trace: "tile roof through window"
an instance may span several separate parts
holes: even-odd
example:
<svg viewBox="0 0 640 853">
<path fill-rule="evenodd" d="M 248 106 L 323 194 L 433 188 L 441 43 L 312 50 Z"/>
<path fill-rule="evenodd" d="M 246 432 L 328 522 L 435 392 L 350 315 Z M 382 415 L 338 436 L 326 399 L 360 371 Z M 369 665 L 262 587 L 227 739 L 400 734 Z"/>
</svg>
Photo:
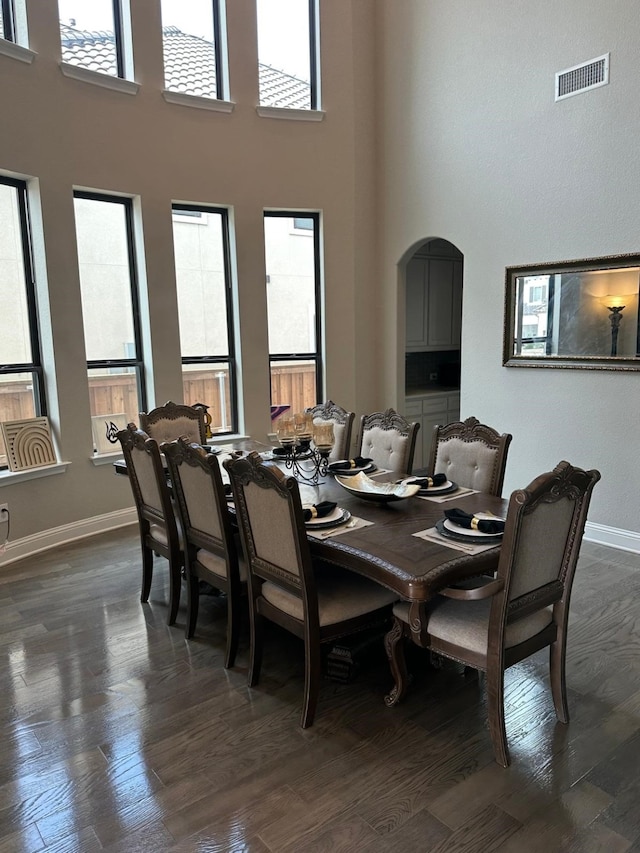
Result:
<svg viewBox="0 0 640 853">
<path fill-rule="evenodd" d="M 196 96 L 216 98 L 215 57 L 214 45 L 205 39 L 185 33 L 174 26 L 162 27 L 166 86 L 170 90 Z M 62 58 L 64 62 L 117 77 L 115 37 L 111 31 L 83 31 L 61 23 Z M 260 105 L 295 109 L 310 109 L 310 83 L 259 62 Z"/>
</svg>

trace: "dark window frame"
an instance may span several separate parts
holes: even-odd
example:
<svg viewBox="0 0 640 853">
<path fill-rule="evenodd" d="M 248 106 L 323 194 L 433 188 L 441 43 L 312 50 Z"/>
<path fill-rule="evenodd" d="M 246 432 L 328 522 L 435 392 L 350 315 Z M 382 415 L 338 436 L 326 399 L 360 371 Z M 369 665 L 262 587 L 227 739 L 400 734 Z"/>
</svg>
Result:
<svg viewBox="0 0 640 853">
<path fill-rule="evenodd" d="M 221 0 L 209 0 L 212 8 L 212 22 L 214 57 L 214 71 L 216 90 L 216 96 L 214 100 L 225 100 L 226 96 L 226 88 L 227 82 L 225 74 L 225 64 L 223 61 L 223 53 L 222 40 L 223 36 L 222 19 L 220 4 Z M 180 93 L 180 89 L 168 89 L 168 91 Z M 166 69 L 164 69 L 165 79 L 165 87 L 166 85 Z M 163 54 L 164 52 L 164 31 L 163 33 Z M 161 26 L 165 26 L 164 20 Z"/>
<path fill-rule="evenodd" d="M 319 402 L 323 399 L 324 365 L 323 360 L 323 323 L 321 295 L 320 226 L 320 212 L 281 211 L 264 211 L 263 217 L 265 221 L 268 218 L 312 219 L 314 223 L 313 234 L 314 270 L 315 327 L 315 336 L 316 348 L 315 352 L 281 353 L 269 353 L 269 387 L 271 396 L 271 366 L 274 362 L 299 361 L 313 361 L 315 365 L 316 389 L 316 397 Z"/>
<path fill-rule="evenodd" d="M 212 213 L 221 215 L 222 233 L 223 264 L 225 284 L 225 301 L 228 350 L 228 354 L 224 356 L 181 356 L 181 364 L 201 365 L 214 364 L 228 364 L 230 405 L 231 409 L 230 418 L 231 430 L 222 432 L 216 432 L 215 436 L 228 435 L 238 432 L 238 391 L 236 341 L 233 306 L 233 283 L 231 273 L 230 250 L 229 213 L 228 208 L 193 204 L 173 204 L 172 209 L 172 214 L 181 215 L 186 211 L 193 213 Z"/>
<path fill-rule="evenodd" d="M 135 233 L 133 219 L 133 200 L 129 197 L 117 196 L 106 193 L 99 193 L 87 191 L 75 190 L 73 194 L 74 199 L 79 198 L 103 202 L 122 204 L 125 214 L 125 221 L 132 306 L 132 319 L 134 335 L 134 342 L 136 355 L 132 358 L 87 360 L 87 371 L 94 369 L 104 369 L 108 370 L 131 367 L 135 368 L 139 407 L 141 411 L 147 411 L 147 401 L 143 343 L 142 340 L 139 289 L 135 245 Z"/>
<path fill-rule="evenodd" d="M 25 288 L 31 352 L 31 362 L 0 364 L 0 377 L 28 373 L 32 375 L 35 416 L 47 416 L 47 407 L 39 329 L 37 292 L 34 271 L 31 223 L 29 213 L 28 191 L 27 182 L 0 175 L 0 184 L 11 187 L 15 189 L 19 217 Z M 6 465 L 0 466 L 4 470 Z"/>
<path fill-rule="evenodd" d="M 17 43 L 17 32 L 14 0 L 0 0 L 0 8 L 2 13 L 3 31 L 3 37 L 5 40 Z"/>
<path fill-rule="evenodd" d="M 318 73 L 318 34 L 317 30 L 318 18 L 317 0 L 308 0 L 309 4 L 309 38 L 310 42 L 309 47 L 310 77 L 310 110 L 316 110 L 322 109 L 319 100 Z"/>
<path fill-rule="evenodd" d="M 124 56 L 123 35 L 124 31 L 123 22 L 123 13 L 121 0 L 112 0 L 113 7 L 114 29 L 114 34 L 116 54 L 117 76 L 122 79 L 125 79 L 125 65 Z"/>
</svg>

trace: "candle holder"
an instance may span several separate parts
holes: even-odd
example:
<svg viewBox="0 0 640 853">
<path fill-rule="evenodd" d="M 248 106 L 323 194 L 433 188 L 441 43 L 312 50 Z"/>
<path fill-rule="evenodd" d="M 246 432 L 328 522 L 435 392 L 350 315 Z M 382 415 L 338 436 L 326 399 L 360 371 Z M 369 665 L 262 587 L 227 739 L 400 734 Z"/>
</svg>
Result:
<svg viewBox="0 0 640 853">
<path fill-rule="evenodd" d="M 333 424 L 322 424 L 314 425 L 312 417 L 303 415 L 293 417 L 293 433 L 289 423 L 282 424 L 282 428 L 278 433 L 278 439 L 285 452 L 284 456 L 280 457 L 286 469 L 290 471 L 298 480 L 313 485 L 318 485 L 321 479 L 327 476 L 328 472 L 329 457 L 334 443 Z"/>
</svg>

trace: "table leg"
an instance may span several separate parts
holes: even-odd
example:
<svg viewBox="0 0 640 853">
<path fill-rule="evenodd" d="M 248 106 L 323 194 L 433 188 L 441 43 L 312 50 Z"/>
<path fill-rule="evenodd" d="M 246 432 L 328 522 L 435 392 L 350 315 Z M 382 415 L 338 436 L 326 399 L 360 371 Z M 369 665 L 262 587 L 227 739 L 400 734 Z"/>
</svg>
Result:
<svg viewBox="0 0 640 853">
<path fill-rule="evenodd" d="M 385 704 L 389 707 L 393 707 L 402 700 L 410 683 L 411 679 L 407 671 L 404 650 L 405 623 L 395 616 L 392 627 L 385 637 L 385 648 L 395 683 L 391 691 L 385 698 Z"/>
</svg>

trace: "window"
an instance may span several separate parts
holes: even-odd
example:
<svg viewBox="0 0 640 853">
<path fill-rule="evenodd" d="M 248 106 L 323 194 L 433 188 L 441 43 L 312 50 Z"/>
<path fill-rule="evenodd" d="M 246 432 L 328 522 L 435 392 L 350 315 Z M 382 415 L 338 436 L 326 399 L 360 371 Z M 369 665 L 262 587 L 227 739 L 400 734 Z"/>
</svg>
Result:
<svg viewBox="0 0 640 853">
<path fill-rule="evenodd" d="M 226 209 L 177 205 L 173 206 L 173 230 L 178 306 L 183 374 L 183 400 L 188 404 L 203 403 L 208 406 L 211 419 L 211 429 L 214 434 L 236 432 L 237 428 L 236 368 L 229 257 L 229 237 L 228 214 Z"/>
<path fill-rule="evenodd" d="M 0 303 L 2 307 L 0 314 L 0 421 L 16 420 L 46 415 L 43 376 L 39 343 L 36 292 L 33 273 L 26 183 L 0 176 Z M 0 468 L 8 465 L 0 434 Z"/>
<path fill-rule="evenodd" d="M 316 404 L 322 395 L 322 367 L 320 353 L 321 332 L 320 293 L 319 213 L 270 212 L 265 214 L 265 260 L 268 279 L 267 293 L 270 373 L 271 377 L 271 404 L 289 404 L 294 412 Z M 313 224 L 313 228 L 294 232 L 294 221 L 297 217 Z"/>
<path fill-rule="evenodd" d="M 129 421 L 138 422 L 138 413 L 146 407 L 133 231 L 131 199 L 81 192 L 75 192 L 74 201 L 80 280 L 91 411 L 92 417 L 108 416 L 117 424 L 116 414 Z"/>
<path fill-rule="evenodd" d="M 16 37 L 15 9 L 12 0 L 0 0 L 0 37 L 6 40 L 16 42 Z"/>
<path fill-rule="evenodd" d="M 320 109 L 318 58 L 318 17 L 317 0 L 257 0 L 259 76 L 259 98 L 261 106 L 314 110 Z"/>
<path fill-rule="evenodd" d="M 125 78 L 125 64 L 124 21 L 120 0 L 58 0 L 62 55 L 63 62 L 115 77 Z"/>
<path fill-rule="evenodd" d="M 201 97 L 222 98 L 225 86 L 223 78 L 221 0 L 191 0 L 187 3 L 182 0 L 161 0 L 165 85 L 168 90 Z"/>
</svg>

